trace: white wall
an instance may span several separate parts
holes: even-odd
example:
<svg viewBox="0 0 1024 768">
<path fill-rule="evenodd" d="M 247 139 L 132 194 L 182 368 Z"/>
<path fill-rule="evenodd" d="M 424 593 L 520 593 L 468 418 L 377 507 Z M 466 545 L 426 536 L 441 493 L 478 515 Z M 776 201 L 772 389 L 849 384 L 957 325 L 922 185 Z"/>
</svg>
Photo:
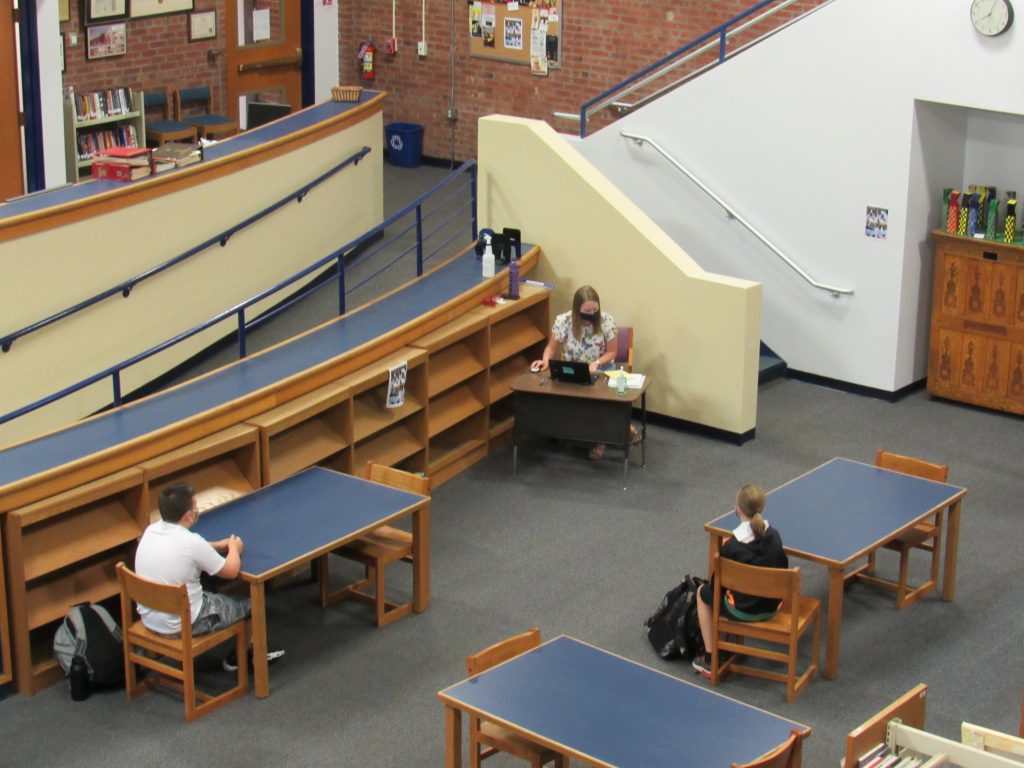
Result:
<svg viewBox="0 0 1024 768">
<path fill-rule="evenodd" d="M 45 184 L 48 188 L 64 184 L 67 180 L 64 136 L 63 83 L 59 62 L 59 20 L 57 0 L 40 0 L 37 5 L 37 52 L 39 59 L 40 106 L 42 121 L 42 134 Z M 66 51 L 66 55 L 71 55 L 70 51 Z"/>
<path fill-rule="evenodd" d="M 836 0 L 767 41 L 581 142 L 578 148 L 706 269 L 764 283 L 763 337 L 794 369 L 892 392 L 925 376 L 932 253 L 928 232 L 940 224 L 942 189 L 975 182 L 1024 189 L 1024 125 L 1018 115 L 1024 111 L 1024 22 L 994 40 L 976 34 L 963 0 Z M 650 136 L 820 282 L 855 289 L 855 295 L 836 300 L 809 286 L 654 151 L 621 138 L 619 130 Z M 888 239 L 867 238 L 864 232 L 866 206 L 889 209 Z"/>
<path fill-rule="evenodd" d="M 314 69 L 314 100 L 318 102 L 331 99 L 331 87 L 339 84 L 339 42 L 338 2 L 327 3 L 323 0 L 315 0 L 313 24 L 315 58 Z"/>
</svg>

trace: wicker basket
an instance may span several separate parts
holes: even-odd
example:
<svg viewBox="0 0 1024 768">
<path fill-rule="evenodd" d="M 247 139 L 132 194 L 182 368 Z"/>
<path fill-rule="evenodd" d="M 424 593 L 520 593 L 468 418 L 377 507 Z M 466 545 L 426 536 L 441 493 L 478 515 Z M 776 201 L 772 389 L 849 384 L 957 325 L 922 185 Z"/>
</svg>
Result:
<svg viewBox="0 0 1024 768">
<path fill-rule="evenodd" d="M 332 100 L 340 102 L 359 102 L 363 88 L 359 86 L 335 86 L 331 88 L 332 96 Z"/>
</svg>

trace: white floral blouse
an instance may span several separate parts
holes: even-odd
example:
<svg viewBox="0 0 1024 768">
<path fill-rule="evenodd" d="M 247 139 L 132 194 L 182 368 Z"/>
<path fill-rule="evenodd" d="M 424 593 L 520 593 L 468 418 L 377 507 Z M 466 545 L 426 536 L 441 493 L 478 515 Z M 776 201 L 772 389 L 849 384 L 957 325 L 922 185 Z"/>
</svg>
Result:
<svg viewBox="0 0 1024 768">
<path fill-rule="evenodd" d="M 611 315 L 602 311 L 601 316 L 601 330 L 599 334 L 594 332 L 591 323 L 582 323 L 582 339 L 576 339 L 572 332 L 572 311 L 558 314 L 553 324 L 552 333 L 556 341 L 562 345 L 563 359 L 590 363 L 595 361 L 606 352 L 608 342 L 616 337 L 618 330 L 615 322 Z"/>
</svg>

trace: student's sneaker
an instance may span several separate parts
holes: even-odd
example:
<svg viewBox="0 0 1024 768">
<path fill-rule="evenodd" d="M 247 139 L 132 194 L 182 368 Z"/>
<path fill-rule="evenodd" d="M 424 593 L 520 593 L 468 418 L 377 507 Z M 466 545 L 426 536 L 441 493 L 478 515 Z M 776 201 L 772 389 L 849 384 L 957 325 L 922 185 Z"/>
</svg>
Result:
<svg viewBox="0 0 1024 768">
<path fill-rule="evenodd" d="M 711 679 L 711 656 L 709 652 L 696 655 L 692 662 L 693 669 L 702 676 L 707 679 Z"/>
<path fill-rule="evenodd" d="M 222 665 L 224 670 L 231 672 L 237 671 L 238 667 L 238 662 L 236 653 L 233 649 L 223 660 Z M 285 655 L 284 649 L 274 649 L 272 648 L 267 650 L 267 663 L 271 664 Z M 250 671 L 253 667 L 253 654 L 251 646 L 248 651 L 248 664 Z"/>
</svg>

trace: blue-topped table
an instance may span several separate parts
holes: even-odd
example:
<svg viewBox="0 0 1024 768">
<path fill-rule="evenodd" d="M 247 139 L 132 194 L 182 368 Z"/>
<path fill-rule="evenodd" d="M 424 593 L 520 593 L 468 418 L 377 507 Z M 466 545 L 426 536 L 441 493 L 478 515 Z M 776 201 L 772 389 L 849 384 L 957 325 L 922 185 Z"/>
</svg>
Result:
<svg viewBox="0 0 1024 768">
<path fill-rule="evenodd" d="M 438 693 L 446 708 L 446 765 L 451 768 L 461 767 L 461 714 L 466 712 L 517 731 L 530 740 L 592 766 L 613 766 L 617 768 L 707 768 L 750 762 L 784 743 L 795 730 L 804 738 L 811 728 L 750 706 L 563 635 L 535 649 Z"/>
<path fill-rule="evenodd" d="M 960 508 L 966 489 L 888 470 L 843 458 L 835 458 L 768 493 L 765 517 L 781 534 L 786 552 L 790 555 L 825 565 L 829 570 L 829 590 L 824 677 L 834 678 L 838 671 L 844 576 L 847 567 L 941 510 L 947 509 L 942 597 L 946 601 L 954 599 Z M 737 521 L 731 511 L 704 525 L 710 536 L 711 555 L 717 552 Z"/>
<path fill-rule="evenodd" d="M 430 598 L 429 575 L 429 498 L 319 467 L 314 467 L 203 513 L 192 529 L 212 542 L 237 534 L 243 542 L 241 578 L 249 583 L 251 595 L 255 694 L 261 698 L 269 695 L 265 593 L 265 584 L 269 579 L 312 561 L 374 529 L 405 516 L 411 516 L 413 540 L 413 611 L 424 612 L 428 607 Z"/>
</svg>

